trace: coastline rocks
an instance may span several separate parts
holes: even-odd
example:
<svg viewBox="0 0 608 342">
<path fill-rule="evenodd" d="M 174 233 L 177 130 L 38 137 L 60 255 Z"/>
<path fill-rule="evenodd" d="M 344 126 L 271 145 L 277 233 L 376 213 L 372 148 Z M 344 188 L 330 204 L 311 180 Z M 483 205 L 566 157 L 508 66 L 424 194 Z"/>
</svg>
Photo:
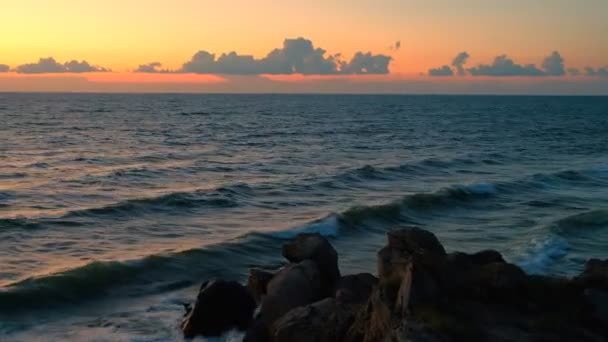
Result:
<svg viewBox="0 0 608 342">
<path fill-rule="evenodd" d="M 247 287 L 258 305 L 262 298 L 267 292 L 267 286 L 270 281 L 274 276 L 274 274 L 269 272 L 258 269 L 251 269 L 249 275 L 247 283 Z"/>
<path fill-rule="evenodd" d="M 230 328 L 248 329 L 244 342 L 319 342 L 342 341 L 354 342 L 459 341 L 608 341 L 608 260 L 590 260 L 581 274 L 574 278 L 528 275 L 516 265 L 507 263 L 498 251 L 486 250 L 470 254 L 459 252 L 447 253 L 433 233 L 414 227 L 387 232 L 388 244 L 377 253 L 378 278 L 368 273 L 340 276 L 337 253 L 328 241 L 319 234 L 303 234 L 283 246 L 283 255 L 291 262 L 274 274 L 256 269 L 250 271 L 246 288 L 234 282 L 213 281 L 203 284 L 195 307 L 187 314 L 183 324 L 184 336 L 189 337 L 197 335 L 216 335 Z M 260 305 L 255 320 L 251 318 L 257 301 Z"/>
<path fill-rule="evenodd" d="M 321 235 L 317 233 L 315 234 L 301 234 L 292 241 L 284 245 L 282 249 L 282 255 L 288 260 L 293 263 L 297 263 L 306 260 L 311 260 L 315 262 L 324 279 L 327 283 L 327 288 L 333 288 L 341 276 L 338 266 L 338 257 L 337 253 L 331 244 Z"/>
<path fill-rule="evenodd" d="M 346 304 L 364 304 L 369 297 L 374 287 L 378 282 L 378 278 L 368 273 L 361 273 L 357 274 L 349 275 L 341 277 L 337 285 L 335 293 L 335 297 L 338 302 Z"/>
<path fill-rule="evenodd" d="M 194 305 L 186 315 L 181 325 L 182 330 L 185 337 L 190 338 L 200 335 L 207 336 L 218 336 L 228 330 L 235 328 L 242 330 L 246 330 L 251 322 L 256 305 L 254 300 L 245 287 L 236 282 L 219 280 L 206 281 L 202 285 Z"/>
<path fill-rule="evenodd" d="M 608 290 L 608 259 L 604 260 L 596 259 L 589 259 L 586 264 L 584 271 L 575 279 L 582 283 L 586 287 Z"/>
<path fill-rule="evenodd" d="M 267 286 L 267 292 L 261 302 L 260 317 L 265 324 L 270 327 L 274 321 L 295 307 L 306 305 L 314 302 L 322 298 L 327 289 L 323 287 L 324 283 L 316 263 L 310 260 L 305 260 L 296 264 L 290 264 L 276 274 L 270 281 Z"/>
</svg>

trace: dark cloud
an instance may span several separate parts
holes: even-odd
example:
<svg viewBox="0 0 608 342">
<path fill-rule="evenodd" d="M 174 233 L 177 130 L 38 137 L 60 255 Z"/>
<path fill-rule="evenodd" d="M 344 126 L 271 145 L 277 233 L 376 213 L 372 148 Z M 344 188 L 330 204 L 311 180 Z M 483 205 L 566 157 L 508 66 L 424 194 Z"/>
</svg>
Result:
<svg viewBox="0 0 608 342">
<path fill-rule="evenodd" d="M 444 65 L 444 66 L 437 68 L 429 69 L 428 73 L 430 77 L 431 76 L 453 76 L 454 74 L 453 70 L 447 65 Z"/>
<path fill-rule="evenodd" d="M 134 70 L 134 72 L 139 73 L 168 73 L 172 71 L 170 71 L 166 69 L 158 69 L 162 67 L 162 64 L 159 62 L 152 62 L 147 64 L 139 65 L 137 69 Z"/>
<path fill-rule="evenodd" d="M 382 55 L 373 55 L 369 52 L 365 53 L 359 52 L 354 56 L 349 63 L 342 64 L 341 73 L 348 74 L 385 74 L 389 73 L 388 66 L 391 60 L 391 57 Z"/>
<path fill-rule="evenodd" d="M 544 71 L 545 75 L 552 76 L 562 76 L 566 74 L 564 63 L 564 60 L 558 51 L 553 51 L 551 55 L 547 56 L 543 61 L 542 67 Z"/>
<path fill-rule="evenodd" d="M 9 66 L 4 64 L 0 64 L 0 72 L 7 72 L 11 69 L 10 68 Z"/>
<path fill-rule="evenodd" d="M 464 63 L 465 65 L 467 61 L 470 56 L 467 52 L 461 52 L 454 58 L 452 62 L 452 66 L 456 68 L 458 75 L 462 76 L 463 75 L 465 74 Z"/>
<path fill-rule="evenodd" d="M 585 70 L 585 75 L 590 76 L 608 77 L 608 66 L 604 67 L 600 67 L 596 69 L 592 67 L 586 67 Z"/>
<path fill-rule="evenodd" d="M 544 72 L 536 67 L 534 64 L 521 65 L 516 63 L 511 59 L 505 55 L 500 55 L 495 58 L 492 64 L 481 64 L 476 67 L 468 69 L 472 76 L 494 76 L 498 77 L 511 76 L 543 76 Z"/>
<path fill-rule="evenodd" d="M 190 61 L 186 62 L 179 72 L 209 74 L 244 75 L 271 74 L 333 75 L 340 74 L 385 74 L 389 72 L 390 56 L 359 52 L 348 62 L 341 60 L 341 55 L 327 55 L 326 50 L 314 47 L 312 41 L 303 38 L 285 39 L 282 48 L 275 49 L 262 59 L 256 59 L 250 55 L 240 55 L 235 52 L 220 55 L 217 59 L 215 54 L 204 51 L 197 52 Z"/>
<path fill-rule="evenodd" d="M 73 73 L 96 72 L 108 72 L 110 70 L 96 66 L 94 66 L 85 61 L 79 62 L 75 60 L 70 61 L 63 64 L 58 63 L 54 58 L 50 57 L 48 58 L 40 58 L 38 62 L 20 65 L 15 70 L 19 73 L 31 74 L 46 73 Z"/>
</svg>

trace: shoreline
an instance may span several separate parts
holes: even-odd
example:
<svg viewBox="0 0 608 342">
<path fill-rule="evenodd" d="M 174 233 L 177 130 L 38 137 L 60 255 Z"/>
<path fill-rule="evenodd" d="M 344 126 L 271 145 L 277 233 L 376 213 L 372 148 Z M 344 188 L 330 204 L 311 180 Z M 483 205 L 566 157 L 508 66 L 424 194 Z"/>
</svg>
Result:
<svg viewBox="0 0 608 342">
<path fill-rule="evenodd" d="M 414 227 L 409 227 L 387 232 L 388 244 L 378 252 L 376 276 L 370 273 L 341 275 L 338 265 L 338 254 L 326 238 L 316 233 L 301 234 L 283 246 L 282 254 L 290 263 L 276 271 L 252 269 L 246 286 L 228 280 L 212 280 L 204 282 L 193 306 L 188 306 L 181 328 L 186 338 L 198 336 L 218 336 L 227 331 L 236 328 L 245 332 L 244 341 L 366 341 L 557 341 L 561 340 L 602 341 L 608 334 L 608 260 L 590 259 L 581 275 L 572 278 L 530 275 L 517 266 L 506 262 L 499 252 L 486 250 L 469 254 L 461 252 L 447 253 L 433 233 Z"/>
</svg>

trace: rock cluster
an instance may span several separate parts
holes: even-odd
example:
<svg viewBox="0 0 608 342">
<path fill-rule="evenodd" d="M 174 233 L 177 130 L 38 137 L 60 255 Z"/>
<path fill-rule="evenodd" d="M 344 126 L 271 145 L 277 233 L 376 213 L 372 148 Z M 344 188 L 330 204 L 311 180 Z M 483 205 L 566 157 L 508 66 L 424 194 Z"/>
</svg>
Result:
<svg viewBox="0 0 608 342">
<path fill-rule="evenodd" d="M 275 273 L 255 269 L 251 271 L 246 287 L 233 282 L 215 281 L 204 283 L 194 307 L 188 312 L 182 326 L 185 337 L 217 335 L 233 327 L 246 331 L 245 341 L 301 342 L 360 341 L 366 342 L 385 341 L 608 341 L 608 260 L 589 260 L 583 273 L 572 279 L 528 275 L 515 265 L 506 262 L 498 252 L 489 250 L 470 254 L 459 252 L 447 253 L 433 233 L 414 227 L 409 227 L 388 232 L 388 244 L 378 252 L 378 278 L 368 273 L 341 276 L 338 266 L 338 255 L 329 242 L 319 234 L 303 234 L 283 247 L 283 255 L 290 263 Z M 252 315 L 257 305 L 257 315 Z"/>
</svg>

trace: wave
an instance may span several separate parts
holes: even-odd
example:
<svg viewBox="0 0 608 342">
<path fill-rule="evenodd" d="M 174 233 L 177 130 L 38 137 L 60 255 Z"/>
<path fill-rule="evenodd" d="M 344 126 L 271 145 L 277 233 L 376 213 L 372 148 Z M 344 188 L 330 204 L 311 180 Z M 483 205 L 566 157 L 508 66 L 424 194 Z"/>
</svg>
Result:
<svg viewBox="0 0 608 342">
<path fill-rule="evenodd" d="M 600 228 L 604 227 L 608 227 L 608 209 L 600 209 L 598 210 L 592 210 L 580 213 L 566 217 L 557 221 L 555 225 L 559 230 L 564 231 L 579 229 Z"/>
<path fill-rule="evenodd" d="M 219 276 L 236 278 L 244 276 L 249 267 L 264 265 L 280 265 L 282 261 L 280 255 L 281 241 L 290 239 L 302 233 L 317 233 L 330 238 L 336 238 L 345 233 L 353 232 L 352 228 L 369 220 L 400 220 L 404 206 L 415 202 L 421 194 L 407 196 L 400 201 L 383 205 L 351 208 L 339 214 L 331 214 L 303 225 L 277 231 L 264 233 L 254 232 L 217 244 L 170 254 L 152 255 L 139 260 L 121 261 L 99 261 L 59 273 L 23 280 L 8 286 L 4 291 L 0 290 L 0 314 L 13 311 L 17 308 L 25 310 L 78 302 L 109 294 L 119 287 L 136 286 L 129 293 L 126 289 L 123 295 L 142 295 L 187 286 L 207 277 Z M 492 186 L 475 184 L 470 186 L 446 189 L 434 194 L 427 195 L 447 202 L 451 200 L 460 201 L 493 193 Z M 94 209 L 93 213 L 102 214 L 119 210 L 134 210 L 130 207 L 148 204 L 139 200 L 124 205 L 105 208 Z M 164 203 L 175 200 L 174 205 L 181 205 L 183 198 L 173 194 L 154 199 L 152 203 Z M 224 192 L 236 192 L 235 187 L 224 189 Z M 85 213 L 91 215 L 91 209 Z"/>
<path fill-rule="evenodd" d="M 548 238 L 538 241 L 533 241 L 532 245 L 523 260 L 518 263 L 521 268 L 530 274 L 544 274 L 549 266 L 557 261 L 567 255 L 570 246 L 566 240 L 560 237 L 554 236 L 549 236 Z"/>
</svg>

